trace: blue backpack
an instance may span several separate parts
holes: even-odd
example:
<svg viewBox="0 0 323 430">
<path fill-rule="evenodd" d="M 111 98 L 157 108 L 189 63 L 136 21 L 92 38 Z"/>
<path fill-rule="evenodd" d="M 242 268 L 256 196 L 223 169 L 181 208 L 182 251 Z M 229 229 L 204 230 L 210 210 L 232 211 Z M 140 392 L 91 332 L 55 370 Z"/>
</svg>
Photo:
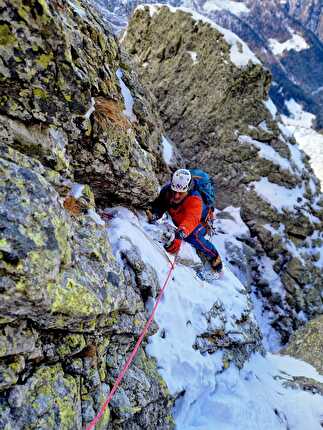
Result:
<svg viewBox="0 0 323 430">
<path fill-rule="evenodd" d="M 214 208 L 215 204 L 216 194 L 216 187 L 212 177 L 210 177 L 207 173 L 200 169 L 189 169 L 189 170 L 194 181 L 194 190 L 198 191 L 201 195 L 204 202 L 207 206 Z"/>
</svg>

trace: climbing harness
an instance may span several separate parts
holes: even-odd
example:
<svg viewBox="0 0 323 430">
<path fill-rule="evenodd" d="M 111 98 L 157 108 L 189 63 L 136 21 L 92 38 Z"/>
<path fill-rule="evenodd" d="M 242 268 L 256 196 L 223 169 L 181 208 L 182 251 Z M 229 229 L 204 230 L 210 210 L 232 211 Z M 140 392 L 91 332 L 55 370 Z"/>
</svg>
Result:
<svg viewBox="0 0 323 430">
<path fill-rule="evenodd" d="M 121 371 L 110 392 L 108 397 L 101 408 L 98 414 L 94 418 L 91 422 L 86 428 L 86 430 L 93 430 L 100 419 L 104 413 L 120 384 L 124 376 L 131 364 L 153 320 L 154 316 L 163 294 L 167 286 L 173 272 L 176 264 L 179 251 L 175 255 L 173 262 L 170 262 L 170 266 L 168 274 L 163 286 L 160 291 L 155 304 L 147 322 L 146 323 L 140 335 L 134 348 Z"/>
</svg>

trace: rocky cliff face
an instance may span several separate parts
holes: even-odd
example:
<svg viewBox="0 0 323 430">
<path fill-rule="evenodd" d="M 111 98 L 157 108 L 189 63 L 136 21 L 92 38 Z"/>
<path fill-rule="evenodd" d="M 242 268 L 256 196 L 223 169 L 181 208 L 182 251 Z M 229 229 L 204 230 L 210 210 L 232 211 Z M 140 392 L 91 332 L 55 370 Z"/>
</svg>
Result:
<svg viewBox="0 0 323 430">
<path fill-rule="evenodd" d="M 322 354 L 323 348 L 323 339 L 322 335 L 323 331 L 323 316 L 319 316 L 308 323 L 305 327 L 300 329 L 294 333 L 288 345 L 284 350 L 284 353 L 306 361 L 311 364 L 322 374 L 323 370 Z"/>
<path fill-rule="evenodd" d="M 31 2 L 1 0 L 0 5 L 1 14 L 0 35 L 0 256 L 0 427 L 8 429 L 81 429 L 94 417 L 146 320 L 146 313 L 143 300 L 130 265 L 126 276 L 115 261 L 104 224 L 95 211 L 95 202 L 138 204 L 155 197 L 158 184 L 157 175 L 167 170 L 160 156 L 160 130 L 148 96 L 138 82 L 127 59 L 122 56 L 115 38 L 86 3 L 36 0 Z M 165 385 L 157 373 L 155 363 L 142 352 L 133 367 L 133 377 L 127 377 L 122 390 L 102 419 L 98 428 L 169 428 L 171 403 Z M 77 186 L 74 181 L 82 182 L 85 186 Z"/>
<path fill-rule="evenodd" d="M 181 148 L 191 167 L 200 166 L 215 176 L 218 186 L 218 206 L 223 208 L 230 205 L 241 207 L 243 218 L 250 230 L 250 239 L 244 244 L 257 252 L 248 260 L 253 269 L 251 285 L 265 297 L 273 314 L 272 323 L 281 333 L 286 341 L 293 329 L 300 324 L 305 315 L 312 316 L 322 310 L 321 288 L 322 258 L 320 252 L 322 241 L 322 201 L 318 184 L 302 152 L 281 131 L 282 126 L 275 121 L 272 113 L 267 108 L 269 101 L 265 102 L 269 92 L 270 76 L 250 53 L 245 45 L 231 35 L 209 23 L 199 21 L 197 16 L 165 7 L 153 6 L 149 9 L 142 7 L 137 10 L 129 24 L 123 43 L 129 52 L 137 56 L 141 77 L 154 93 L 159 102 L 161 116 L 173 141 Z"/>
<path fill-rule="evenodd" d="M 132 72 L 126 59 L 122 58 L 112 33 L 105 33 L 90 12 L 84 12 L 81 6 L 66 7 L 59 2 L 53 4 L 53 14 L 46 4 L 37 8 L 22 6 L 17 1 L 17 6 L 4 10 L 1 31 L 1 71 L 3 78 L 1 82 L 1 112 L 11 118 L 9 127 L 14 130 L 8 140 L 13 142 L 22 152 L 31 147 L 43 164 L 86 183 L 91 182 L 97 198 L 106 201 L 118 199 L 122 202 L 130 202 L 128 191 L 132 187 L 132 204 L 142 201 L 141 193 L 144 188 L 148 199 L 156 194 L 157 180 L 153 171 L 158 171 L 156 157 L 160 143 L 156 119 L 147 102 L 147 98 Z M 136 88 L 133 98 L 127 86 L 131 89 Z M 48 33 L 50 24 L 54 35 Z M 27 122 L 25 129 L 20 122 Z M 94 115 L 90 115 L 96 103 Z"/>
</svg>

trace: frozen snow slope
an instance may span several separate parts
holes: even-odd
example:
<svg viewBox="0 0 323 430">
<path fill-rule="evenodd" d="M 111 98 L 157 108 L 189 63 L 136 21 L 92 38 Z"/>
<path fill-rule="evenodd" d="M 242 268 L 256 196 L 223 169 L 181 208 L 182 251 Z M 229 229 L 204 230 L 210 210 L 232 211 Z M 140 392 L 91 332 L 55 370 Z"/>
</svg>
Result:
<svg viewBox="0 0 323 430">
<path fill-rule="evenodd" d="M 282 115 L 283 122 L 294 136 L 301 149 L 310 157 L 310 163 L 316 175 L 319 179 L 321 183 L 321 189 L 323 189 L 323 134 L 314 130 L 313 125 L 316 116 L 308 112 L 304 111 L 303 107 L 292 99 L 291 99 L 285 103 L 290 113 L 289 117 Z"/>
<path fill-rule="evenodd" d="M 301 361 L 285 356 L 255 353 L 247 348 L 248 335 L 256 342 L 258 329 L 248 292 L 229 269 L 227 264 L 224 278 L 211 284 L 201 281 L 191 267 L 200 260 L 190 246 L 185 244 L 181 258 L 182 263 L 177 264 L 174 274 L 157 311 L 155 319 L 159 327 L 158 333 L 151 337 L 146 350 L 157 359 L 159 370 L 171 393 L 177 397 L 174 412 L 177 429 L 184 430 L 259 430 L 320 430 L 323 419 L 323 397 L 294 387 L 296 377 L 307 377 L 323 383 L 323 379 L 313 367 Z M 158 241 L 166 225 L 162 224 L 154 226 L 147 224 L 143 216 L 138 216 L 123 208 L 115 208 L 108 211 L 113 217 L 107 226 L 114 252 L 119 262 L 123 264 L 121 254 L 135 248 L 145 266 L 154 267 L 160 287 L 164 281 L 169 269 L 169 258 Z M 203 350 L 202 333 L 219 333 L 226 333 L 228 342 L 211 354 Z M 245 349 L 245 362 L 241 370 L 230 357 L 230 349 L 235 341 L 240 350 Z M 226 232 L 215 235 L 214 241 L 226 262 L 225 241 L 235 241 L 235 237 Z M 237 225 L 230 219 L 230 230 L 234 236 L 245 234 L 237 216 L 238 209 L 230 208 Z M 149 299 L 146 306 L 150 309 L 154 299 Z M 260 350 L 259 345 L 254 344 L 254 350 Z M 240 322 L 246 320 L 243 328 Z"/>
</svg>

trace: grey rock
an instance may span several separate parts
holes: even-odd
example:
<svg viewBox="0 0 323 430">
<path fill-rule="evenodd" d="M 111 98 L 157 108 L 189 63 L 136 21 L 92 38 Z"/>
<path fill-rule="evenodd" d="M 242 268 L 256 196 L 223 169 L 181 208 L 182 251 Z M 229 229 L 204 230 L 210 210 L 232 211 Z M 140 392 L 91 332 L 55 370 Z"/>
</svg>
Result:
<svg viewBox="0 0 323 430">
<path fill-rule="evenodd" d="M 38 1 L 34 8 L 5 0 L 0 4 L 3 11 L 0 33 L 6 35 L 10 26 L 10 36 L 5 40 L 1 36 L 0 57 L 0 174 L 2 178 L 0 188 L 0 289 L 0 427 L 13 430 L 35 427 L 42 429 L 81 429 L 97 414 L 112 385 L 115 374 L 107 364 L 108 351 L 117 351 L 119 367 L 129 352 L 129 333 L 133 342 L 148 318 L 140 292 L 156 288 L 153 269 L 143 266 L 137 274 L 129 267 L 129 271 L 134 277 L 133 287 L 129 286 L 113 255 L 105 225 L 92 219 L 97 203 L 142 205 L 154 198 L 158 189 L 158 179 L 170 174 L 162 156 L 161 137 L 164 131 L 155 108 L 153 98 L 141 85 L 129 58 L 121 51 L 116 39 L 88 2 Z M 131 407 L 127 417 L 127 426 L 138 426 L 137 413 L 142 404 L 151 405 L 151 421 L 144 424 L 154 429 L 170 415 L 172 406 L 166 386 L 161 383 L 153 360 L 145 367 L 146 355 L 137 374 L 138 383 L 130 386 L 137 394 L 141 382 L 152 388 L 137 398 L 131 398 Z M 124 112 L 129 102 L 123 97 L 127 86 L 134 103 L 132 120 Z M 97 427 L 105 430 L 114 420 L 108 409 Z M 81 197 L 73 197 L 71 191 L 74 181 L 85 184 Z"/>
<path fill-rule="evenodd" d="M 298 358 L 307 362 L 314 366 L 318 372 L 323 373 L 323 363 L 322 359 L 323 349 L 323 316 L 318 316 L 318 317 L 309 322 L 303 327 L 296 331 L 292 336 L 288 344 L 280 353 L 293 356 L 293 357 Z"/>
</svg>

